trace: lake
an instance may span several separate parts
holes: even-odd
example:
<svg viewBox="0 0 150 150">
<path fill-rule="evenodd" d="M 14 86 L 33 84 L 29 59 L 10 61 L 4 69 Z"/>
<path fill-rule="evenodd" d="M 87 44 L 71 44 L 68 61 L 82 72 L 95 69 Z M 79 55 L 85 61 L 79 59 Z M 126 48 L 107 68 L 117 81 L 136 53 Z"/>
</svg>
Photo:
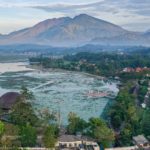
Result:
<svg viewBox="0 0 150 150">
<path fill-rule="evenodd" d="M 30 89 L 34 93 L 35 98 L 32 102 L 33 107 L 37 114 L 44 109 L 49 109 L 50 112 L 55 111 L 60 112 L 62 124 L 67 124 L 67 117 L 69 112 L 73 112 L 78 114 L 82 118 L 86 120 L 92 117 L 98 117 L 102 114 L 104 109 L 108 103 L 108 102 L 112 100 L 111 96 L 107 97 L 102 97 L 98 94 L 102 92 L 105 93 L 111 93 L 111 95 L 116 96 L 118 92 L 117 83 L 116 81 L 111 81 L 109 80 L 105 81 L 101 79 L 81 73 L 77 72 L 72 72 L 56 70 L 51 70 L 47 72 L 43 71 L 35 70 L 28 68 L 26 63 L 0 63 L 0 95 L 1 95 L 9 91 L 19 91 L 22 85 L 23 85 Z M 95 97 L 93 93 L 95 93 Z"/>
</svg>

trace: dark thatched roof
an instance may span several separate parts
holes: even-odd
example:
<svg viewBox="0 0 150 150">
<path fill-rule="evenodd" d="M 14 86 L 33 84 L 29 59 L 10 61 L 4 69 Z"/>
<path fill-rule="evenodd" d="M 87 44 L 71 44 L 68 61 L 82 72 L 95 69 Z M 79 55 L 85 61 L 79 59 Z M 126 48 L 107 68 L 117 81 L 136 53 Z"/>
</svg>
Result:
<svg viewBox="0 0 150 150">
<path fill-rule="evenodd" d="M 11 109 L 12 106 L 16 103 L 17 99 L 20 95 L 19 93 L 15 92 L 9 92 L 5 94 L 0 97 L 0 108 L 3 109 L 8 109 L 6 110 Z"/>
</svg>

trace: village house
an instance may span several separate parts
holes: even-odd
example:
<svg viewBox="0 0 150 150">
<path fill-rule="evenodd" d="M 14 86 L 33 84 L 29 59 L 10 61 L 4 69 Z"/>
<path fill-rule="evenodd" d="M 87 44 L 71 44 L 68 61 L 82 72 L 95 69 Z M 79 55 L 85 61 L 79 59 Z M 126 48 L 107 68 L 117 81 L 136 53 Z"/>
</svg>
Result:
<svg viewBox="0 0 150 150">
<path fill-rule="evenodd" d="M 71 150 L 69 149 L 85 150 L 91 149 L 94 150 L 100 150 L 100 148 L 96 142 L 91 138 L 84 136 L 69 135 L 63 134 L 65 135 L 61 135 L 58 139 L 58 143 L 57 141 L 56 147 L 59 147 L 61 149 L 66 149 Z"/>
<path fill-rule="evenodd" d="M 60 135 L 57 140 L 57 142 L 55 146 L 55 149 L 60 150 L 100 150 L 100 148 L 96 141 L 95 140 L 91 138 L 84 136 L 74 135 L 62 134 L 64 135 Z M 40 135 L 39 137 L 38 135 L 37 141 L 38 145 L 37 146 L 41 148 L 44 147 L 43 140 L 42 142 L 43 137 Z"/>
<path fill-rule="evenodd" d="M 144 103 L 141 104 L 141 105 L 144 110 L 146 108 L 146 104 Z"/>
<path fill-rule="evenodd" d="M 145 69 L 138 67 L 136 69 L 135 67 L 135 72 L 139 73 L 137 72 L 141 72 Z"/>
<path fill-rule="evenodd" d="M 134 146 L 127 147 L 123 147 L 109 148 L 104 149 L 106 150 L 150 150 L 150 144 L 148 140 L 142 135 L 138 135 L 138 136 L 133 137 L 133 142 Z"/>
<path fill-rule="evenodd" d="M 125 67 L 127 68 L 124 68 L 122 72 L 128 72 L 126 73 L 134 72 L 134 69 L 129 67 Z"/>
<path fill-rule="evenodd" d="M 150 144 L 148 140 L 142 135 L 138 135 L 138 136 L 133 137 L 133 143 L 139 147 L 137 148 L 142 148 L 146 150 L 149 150 L 150 148 Z"/>
<path fill-rule="evenodd" d="M 19 93 L 15 92 L 9 92 L 5 94 L 0 97 L 0 109 L 2 110 L 2 114 L 0 116 L 0 120 L 7 122 L 9 122 L 10 118 L 9 114 L 11 110 L 11 109 L 15 103 L 16 103 L 19 96 L 20 96 Z"/>
</svg>

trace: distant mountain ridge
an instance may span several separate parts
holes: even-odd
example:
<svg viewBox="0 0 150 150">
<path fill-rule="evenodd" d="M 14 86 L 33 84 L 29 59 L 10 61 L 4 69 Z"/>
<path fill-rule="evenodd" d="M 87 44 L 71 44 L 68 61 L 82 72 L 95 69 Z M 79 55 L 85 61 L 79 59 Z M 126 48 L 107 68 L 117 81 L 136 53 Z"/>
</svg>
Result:
<svg viewBox="0 0 150 150">
<path fill-rule="evenodd" d="M 57 47 L 65 46 L 68 47 L 75 46 L 79 46 L 87 44 L 91 44 L 112 45 L 135 45 L 133 46 L 140 45 L 150 45 L 150 34 L 145 33 L 141 33 L 128 31 L 116 25 L 100 19 L 95 18 L 91 16 L 85 14 L 81 14 L 73 18 L 67 17 L 49 19 L 41 22 L 32 27 L 17 31 L 11 33 L 7 35 L 0 35 L 0 45 L 23 44 L 30 44 L 49 45 Z"/>
</svg>

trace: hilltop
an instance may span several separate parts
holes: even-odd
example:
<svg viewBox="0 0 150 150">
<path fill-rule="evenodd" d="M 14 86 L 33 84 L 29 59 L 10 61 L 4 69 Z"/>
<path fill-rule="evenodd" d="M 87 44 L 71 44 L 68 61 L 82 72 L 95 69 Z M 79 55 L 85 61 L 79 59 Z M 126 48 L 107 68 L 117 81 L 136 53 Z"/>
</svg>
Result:
<svg viewBox="0 0 150 150">
<path fill-rule="evenodd" d="M 73 18 L 67 17 L 56 18 L 52 19 L 48 19 L 37 24 L 32 27 L 13 32 L 7 35 L 0 35 L 0 45 L 25 44 L 32 44 L 45 45 L 49 45 L 57 47 L 62 47 L 81 46 L 87 44 L 91 44 L 112 45 L 135 45 L 133 46 L 142 45 L 147 46 L 150 42 L 150 36 L 147 31 L 147 33 L 143 33 L 128 31 L 119 26 L 103 20 L 96 18 L 93 17 L 86 14 L 81 14 Z"/>
</svg>

